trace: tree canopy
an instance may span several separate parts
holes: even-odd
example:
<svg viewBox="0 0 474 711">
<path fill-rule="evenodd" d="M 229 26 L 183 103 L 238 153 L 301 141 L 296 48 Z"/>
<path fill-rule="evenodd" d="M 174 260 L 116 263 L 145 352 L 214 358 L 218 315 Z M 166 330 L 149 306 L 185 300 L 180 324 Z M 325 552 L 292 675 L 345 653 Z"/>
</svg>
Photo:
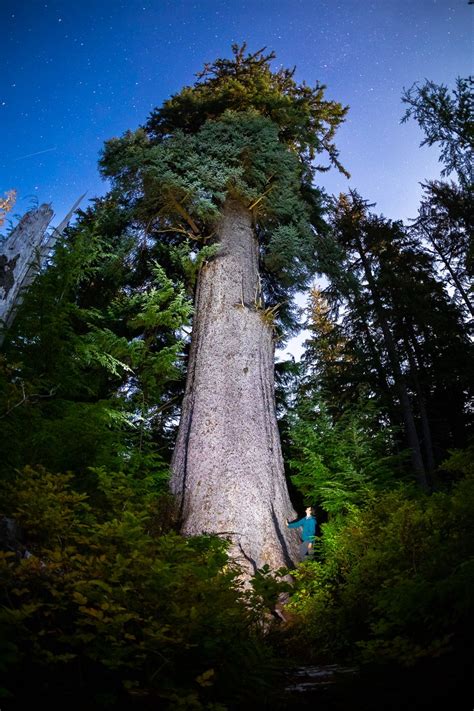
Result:
<svg viewBox="0 0 474 711">
<path fill-rule="evenodd" d="M 253 214 L 260 245 L 264 297 L 269 305 L 287 301 L 294 291 L 308 283 L 318 265 L 318 235 L 324 228 L 322 220 L 322 194 L 313 184 L 316 171 L 328 169 L 314 163 L 316 155 L 326 153 L 331 163 L 345 173 L 332 138 L 348 111 L 338 103 L 324 100 L 324 86 L 309 87 L 294 80 L 294 70 L 271 71 L 271 62 L 276 55 L 262 51 L 245 55 L 246 47 L 233 45 L 233 59 L 218 60 L 206 66 L 194 86 L 185 88 L 153 112 L 144 127 L 107 142 L 100 162 L 102 174 L 112 180 L 112 189 L 134 208 L 134 217 L 153 237 L 181 242 L 191 240 L 199 247 L 212 241 L 217 220 L 226 198 L 239 199 Z M 287 303 L 280 315 L 290 324 L 291 308 Z"/>
</svg>

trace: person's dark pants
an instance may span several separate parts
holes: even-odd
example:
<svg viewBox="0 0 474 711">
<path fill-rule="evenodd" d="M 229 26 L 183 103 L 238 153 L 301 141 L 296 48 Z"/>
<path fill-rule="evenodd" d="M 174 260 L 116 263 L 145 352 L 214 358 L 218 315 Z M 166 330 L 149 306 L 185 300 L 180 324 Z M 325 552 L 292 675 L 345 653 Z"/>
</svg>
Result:
<svg viewBox="0 0 474 711">
<path fill-rule="evenodd" d="M 299 548 L 300 556 L 300 560 L 303 561 L 307 559 L 311 556 L 312 552 L 311 541 L 302 541 L 300 544 L 300 550 Z"/>
</svg>

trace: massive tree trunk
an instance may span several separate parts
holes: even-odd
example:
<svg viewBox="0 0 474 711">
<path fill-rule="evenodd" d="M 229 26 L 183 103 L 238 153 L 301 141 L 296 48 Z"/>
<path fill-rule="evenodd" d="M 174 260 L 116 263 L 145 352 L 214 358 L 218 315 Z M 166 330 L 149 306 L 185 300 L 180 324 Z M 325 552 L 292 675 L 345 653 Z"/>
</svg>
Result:
<svg viewBox="0 0 474 711">
<path fill-rule="evenodd" d="M 266 323 L 256 305 L 259 295 L 258 246 L 249 211 L 238 201 L 227 201 L 218 227 L 219 249 L 217 256 L 202 267 L 197 284 L 193 329 L 187 381 L 178 436 L 172 464 L 172 489 L 179 499 L 183 534 L 190 536 L 210 531 L 228 537 L 231 542 L 230 554 L 250 573 L 267 563 L 272 568 L 289 565 L 296 560 L 298 537 L 293 530 L 287 530 L 285 519 L 295 517 L 286 486 L 275 407 L 274 386 L 274 345 L 271 325 Z"/>
</svg>

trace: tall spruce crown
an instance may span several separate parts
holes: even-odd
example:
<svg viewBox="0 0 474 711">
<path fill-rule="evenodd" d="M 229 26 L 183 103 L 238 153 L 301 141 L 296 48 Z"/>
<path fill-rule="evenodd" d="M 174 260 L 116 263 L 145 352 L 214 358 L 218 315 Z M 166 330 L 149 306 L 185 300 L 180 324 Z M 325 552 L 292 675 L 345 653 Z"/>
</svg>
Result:
<svg viewBox="0 0 474 711">
<path fill-rule="evenodd" d="M 245 45 L 232 47 L 233 57 L 206 64 L 193 86 L 185 87 L 153 112 L 144 126 L 107 142 L 100 163 L 102 174 L 112 180 L 113 189 L 121 199 L 133 204 L 136 220 L 158 239 L 191 240 L 199 247 L 213 242 L 215 228 L 226 200 L 235 198 L 251 210 L 260 246 L 263 292 L 267 305 L 288 301 L 294 291 L 305 286 L 318 268 L 318 235 L 325 231 L 322 216 L 322 192 L 313 186 L 315 172 L 329 169 L 331 164 L 348 176 L 338 159 L 338 152 L 333 140 L 335 132 L 347 113 L 347 108 L 336 102 L 323 100 L 325 87 L 318 84 L 313 88 L 294 80 L 295 69 L 270 69 L 276 54 L 262 50 L 247 55 Z M 292 325 L 289 306 L 279 312 L 283 322 Z M 316 154 L 326 154 L 330 165 L 315 165 Z"/>
</svg>

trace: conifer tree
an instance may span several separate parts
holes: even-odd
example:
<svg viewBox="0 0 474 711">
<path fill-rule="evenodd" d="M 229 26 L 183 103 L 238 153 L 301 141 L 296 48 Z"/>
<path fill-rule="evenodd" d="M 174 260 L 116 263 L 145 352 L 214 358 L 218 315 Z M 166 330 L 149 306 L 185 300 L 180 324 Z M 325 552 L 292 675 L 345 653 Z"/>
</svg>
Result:
<svg viewBox="0 0 474 711">
<path fill-rule="evenodd" d="M 186 87 L 153 112 L 145 126 L 107 143 L 101 161 L 103 175 L 110 178 L 115 195 L 133 209 L 135 217 L 152 239 L 192 245 L 201 262 L 195 289 L 195 309 L 185 397 L 173 462 L 172 488 L 179 500 L 183 533 L 213 532 L 231 538 L 231 553 L 250 571 L 267 564 L 276 568 L 293 560 L 297 541 L 286 533 L 285 518 L 294 515 L 285 483 L 275 409 L 273 369 L 276 328 L 287 335 L 296 324 L 290 300 L 294 292 L 307 284 L 317 265 L 318 228 L 321 224 L 322 195 L 312 184 L 316 170 L 329 168 L 314 164 L 317 154 L 326 152 L 332 165 L 343 171 L 332 137 L 347 112 L 338 102 L 324 100 L 324 86 L 311 87 L 295 82 L 293 70 L 271 70 L 272 53 L 246 54 L 246 47 L 233 46 L 233 57 L 206 65 L 194 86 Z"/>
<path fill-rule="evenodd" d="M 474 77 L 458 78 L 451 93 L 445 85 L 439 85 L 427 80 L 422 86 L 416 83 L 402 94 L 402 100 L 408 106 L 402 120 L 415 119 L 425 135 L 420 145 L 437 145 L 440 151 L 439 160 L 442 165 L 441 176 L 454 176 L 458 181 L 429 181 L 423 185 L 424 195 L 420 205 L 418 218 L 413 226 L 413 232 L 435 258 L 448 281 L 454 289 L 454 299 L 471 319 L 474 315 L 474 306 L 472 302 L 473 244 L 472 236 L 474 219 L 472 205 L 474 150 Z"/>
<path fill-rule="evenodd" d="M 414 118 L 426 135 L 420 145 L 438 145 L 440 150 L 439 160 L 443 165 L 441 176 L 447 176 L 453 172 L 457 175 L 460 184 L 463 189 L 472 189 L 473 177 L 474 135 L 474 77 L 457 77 L 454 91 L 450 92 L 447 86 L 427 80 L 421 85 L 415 83 L 410 89 L 403 92 L 402 101 L 408 106 L 401 122 Z"/>
<path fill-rule="evenodd" d="M 138 476 L 152 474 L 164 483 L 169 455 L 169 422 L 176 418 L 176 395 L 182 391 L 182 329 L 187 322 L 192 307 L 183 287 L 170 268 L 166 272 L 157 261 L 158 253 L 149 254 L 130 224 L 128 212 L 118 207 L 111 198 L 96 199 L 57 243 L 53 254 L 39 276 L 30 286 L 18 310 L 18 317 L 7 333 L 0 361 L 0 419 L 4 436 L 0 448 L 0 474 L 3 480 L 15 477 L 14 471 L 26 465 L 42 465 L 53 471 L 70 471 L 79 476 L 87 475 L 89 467 L 100 466 Z"/>
<path fill-rule="evenodd" d="M 435 259 L 446 279 L 453 289 L 453 299 L 464 311 L 467 319 L 474 317 L 474 305 L 471 293 L 474 267 L 474 247 L 473 243 L 474 225 L 474 210 L 472 204 L 472 193 L 453 182 L 430 181 L 423 185 L 424 193 L 419 209 L 417 218 L 412 227 L 412 231 Z"/>
<path fill-rule="evenodd" d="M 311 377 L 308 384 L 322 393 L 331 415 L 339 418 L 352 407 L 358 406 L 362 397 L 375 403 L 380 423 L 389 421 L 394 433 L 404 433 L 404 437 L 396 436 L 401 447 L 408 446 L 412 462 L 412 470 L 422 488 L 428 488 L 434 471 L 451 447 L 465 445 L 471 419 L 469 401 L 470 384 L 469 369 L 472 348 L 461 308 L 451 297 L 439 275 L 435 258 L 417 238 L 417 233 L 370 211 L 370 205 L 354 191 L 347 195 L 342 195 L 335 204 L 331 219 L 332 230 L 326 241 L 332 245 L 333 263 L 327 273 L 329 284 L 322 295 L 313 291 L 309 326 L 314 335 L 308 345 L 304 360 Z"/>
</svg>

